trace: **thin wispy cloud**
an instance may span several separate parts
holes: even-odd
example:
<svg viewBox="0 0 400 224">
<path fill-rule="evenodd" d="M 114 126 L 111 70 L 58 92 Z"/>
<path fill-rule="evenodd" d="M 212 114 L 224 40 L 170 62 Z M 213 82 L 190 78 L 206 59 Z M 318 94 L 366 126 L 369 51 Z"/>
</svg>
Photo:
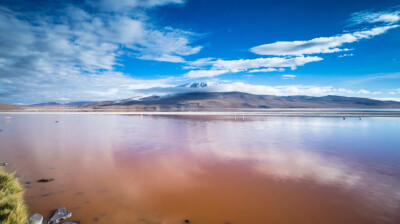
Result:
<svg viewBox="0 0 400 224">
<path fill-rule="evenodd" d="M 192 70 L 190 71 L 184 75 L 184 77 L 189 78 L 197 78 L 208 77 L 212 77 L 224 74 L 229 72 L 229 70 Z"/>
<path fill-rule="evenodd" d="M 357 31 L 352 33 L 348 33 L 330 37 L 320 37 L 309 40 L 301 41 L 279 41 L 274 43 L 266 44 L 254 47 L 249 50 L 254 53 L 260 55 L 289 56 L 298 56 L 314 54 L 320 54 L 340 52 L 344 51 L 348 51 L 351 49 L 341 47 L 345 44 L 356 42 L 363 39 L 369 39 L 375 36 L 380 35 L 386 32 L 391 29 L 398 28 L 400 25 L 388 25 L 390 26 L 385 26 L 373 28 L 368 30 L 361 31 Z"/>
<path fill-rule="evenodd" d="M 184 0 L 98 0 L 100 1 L 92 0 L 88 0 L 87 3 L 97 7 L 104 11 L 123 11 L 132 10 L 132 9 L 141 7 L 144 8 L 148 8 L 165 5 L 170 4 L 182 4 L 186 1 Z"/>
<path fill-rule="evenodd" d="M 289 68 L 295 70 L 298 66 L 302 66 L 306 64 L 311 62 L 315 62 L 323 60 L 321 57 L 313 56 L 309 56 L 305 57 L 301 56 L 301 57 L 286 58 L 280 57 L 262 58 L 250 59 L 228 60 L 216 59 L 218 60 L 203 60 L 192 63 L 190 68 L 197 67 L 204 70 L 193 70 L 184 75 L 187 77 L 194 77 L 198 78 L 203 77 L 209 77 L 213 76 L 220 75 L 224 74 L 228 72 L 234 73 L 246 71 L 253 72 L 251 73 L 263 72 L 284 71 L 284 68 Z M 208 73 L 207 70 L 203 69 L 207 67 L 211 67 Z"/>
<path fill-rule="evenodd" d="M 286 70 L 283 68 L 264 68 L 262 69 L 253 69 L 248 72 L 251 73 L 255 73 L 270 72 L 275 72 L 277 71 L 282 72 Z"/>
<path fill-rule="evenodd" d="M 286 75 L 282 75 L 282 79 L 292 79 L 296 78 L 296 75 L 284 74 Z"/>
<path fill-rule="evenodd" d="M 366 27 L 362 30 L 360 30 L 328 37 L 319 37 L 308 40 L 284 41 L 278 41 L 274 43 L 265 44 L 250 48 L 250 51 L 256 54 L 261 55 L 288 56 L 298 56 L 316 54 L 322 54 L 339 52 L 352 50 L 349 48 L 343 47 L 343 45 L 356 42 L 365 39 L 369 39 L 382 34 L 388 31 L 399 27 L 398 23 L 400 22 L 400 11 L 387 11 L 375 12 L 366 11 L 362 12 L 353 13 L 348 21 L 350 27 L 351 26 L 362 24 L 379 24 L 375 27 Z"/>
<path fill-rule="evenodd" d="M 374 82 L 384 80 L 391 80 L 391 82 L 398 80 L 400 80 L 400 73 L 379 73 L 377 74 L 372 74 L 364 75 L 363 77 L 359 78 L 355 78 L 351 80 L 344 81 L 343 84 L 348 85 L 354 85 L 358 84 Z"/>
<path fill-rule="evenodd" d="M 349 26 L 353 26 L 361 24 L 373 24 L 377 23 L 388 24 L 394 24 L 399 22 L 400 20 L 400 11 L 398 7 L 396 8 L 398 9 L 377 12 L 371 11 L 366 11 L 353 13 L 348 21 L 349 22 Z"/>
<path fill-rule="evenodd" d="M 340 55 L 337 56 L 340 58 L 347 57 L 351 57 L 355 55 L 353 53 L 345 54 L 347 53 Z"/>
</svg>

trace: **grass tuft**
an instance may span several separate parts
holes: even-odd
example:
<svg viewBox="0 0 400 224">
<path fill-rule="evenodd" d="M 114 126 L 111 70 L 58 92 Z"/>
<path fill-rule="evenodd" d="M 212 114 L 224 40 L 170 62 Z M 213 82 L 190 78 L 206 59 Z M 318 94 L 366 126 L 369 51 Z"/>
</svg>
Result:
<svg viewBox="0 0 400 224">
<path fill-rule="evenodd" d="M 4 170 L 0 169 L 0 224 L 26 224 L 28 219 L 28 211 L 23 198 L 24 189 L 23 188 L 13 174 L 7 174 Z"/>
</svg>

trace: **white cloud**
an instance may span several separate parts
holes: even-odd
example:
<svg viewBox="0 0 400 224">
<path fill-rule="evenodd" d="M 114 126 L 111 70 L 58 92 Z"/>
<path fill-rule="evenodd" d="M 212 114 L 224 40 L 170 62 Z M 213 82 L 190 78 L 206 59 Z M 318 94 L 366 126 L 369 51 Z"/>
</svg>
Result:
<svg viewBox="0 0 400 224">
<path fill-rule="evenodd" d="M 360 90 L 356 92 L 359 94 L 370 94 L 371 92 L 364 89 L 360 89 Z"/>
<path fill-rule="evenodd" d="M 214 69 L 226 69 L 234 71 L 239 71 L 251 69 L 265 68 L 272 67 L 272 68 L 281 67 L 281 68 L 288 67 L 294 69 L 298 66 L 302 66 L 307 63 L 319 61 L 324 60 L 320 57 L 312 56 L 303 57 L 305 56 L 301 56 L 299 57 L 288 58 L 282 57 L 263 58 L 251 59 L 227 60 L 223 60 L 219 59 L 208 63 L 211 63 Z"/>
<path fill-rule="evenodd" d="M 138 57 L 141 59 L 145 60 L 149 60 L 162 61 L 167 62 L 182 63 L 186 61 L 182 58 L 182 57 L 174 55 L 164 54 L 159 56 L 153 55 L 145 55 Z"/>
<path fill-rule="evenodd" d="M 202 48 L 201 46 L 191 47 L 190 44 L 189 37 L 194 34 L 177 29 L 172 29 L 168 27 L 162 31 L 156 30 L 152 30 L 148 31 L 145 38 L 132 45 L 128 45 L 127 47 L 138 51 L 143 55 L 141 58 L 153 60 L 175 62 L 182 62 L 183 59 L 177 61 L 178 57 L 192 55 L 198 53 Z"/>
<path fill-rule="evenodd" d="M 360 24 L 372 24 L 377 23 L 392 24 L 396 23 L 400 21 L 400 11 L 389 11 L 377 12 L 365 11 L 363 12 L 353 13 L 350 19 L 349 20 L 351 26 L 352 26 Z"/>
<path fill-rule="evenodd" d="M 293 70 L 300 66 L 310 62 L 314 62 L 323 60 L 323 58 L 315 56 L 303 56 L 314 54 L 339 52 L 344 51 L 350 51 L 351 49 L 341 47 L 347 43 L 352 43 L 364 39 L 369 39 L 375 36 L 382 34 L 391 29 L 398 28 L 399 25 L 391 23 L 398 22 L 394 16 L 382 15 L 373 18 L 377 21 L 386 21 L 389 23 L 384 26 L 376 27 L 364 30 L 347 33 L 330 37 L 321 37 L 303 41 L 279 41 L 274 43 L 257 46 L 250 49 L 254 54 L 265 55 L 284 56 L 282 57 L 275 57 L 251 59 L 228 60 L 207 58 L 200 59 L 196 61 L 190 62 L 182 68 L 187 69 L 201 69 L 202 73 L 207 67 L 211 70 L 210 74 L 217 74 L 216 71 L 221 70 L 228 70 L 233 73 L 244 71 L 248 71 L 250 73 L 284 71 L 284 68 L 288 67 Z M 353 53 L 347 53 L 337 56 L 339 57 L 348 57 L 353 56 Z M 288 79 L 288 77 L 283 77 L 284 79 Z M 201 77 L 207 77 L 206 75 Z"/>
<path fill-rule="evenodd" d="M 378 97 L 380 98 L 371 98 L 374 99 L 384 101 L 395 101 L 400 102 L 400 98 L 395 98 L 391 97 L 393 98 L 388 97 L 384 98 L 386 97 L 381 98 L 383 97 Z"/>
<path fill-rule="evenodd" d="M 265 68 L 263 69 L 253 69 L 249 71 L 249 73 L 253 73 L 268 72 L 273 72 L 277 71 L 282 72 L 286 70 L 283 68 L 278 68 L 280 69 L 274 68 Z"/>
<path fill-rule="evenodd" d="M 282 79 L 293 79 L 297 76 L 295 75 L 293 75 L 287 74 L 286 75 L 282 75 Z"/>
<path fill-rule="evenodd" d="M 52 64 L 56 68 L 61 64 L 80 68 L 86 71 L 91 71 L 100 69 L 111 70 L 117 65 L 117 59 L 129 49 L 131 54 L 141 59 L 174 62 L 184 62 L 183 56 L 195 54 L 201 50 L 201 46 L 190 47 L 190 38 L 194 33 L 168 27 L 157 29 L 146 21 L 124 15 L 114 14 L 105 16 L 101 14 L 92 14 L 75 7 L 60 9 L 60 15 L 52 17 L 43 17 L 37 16 L 32 19 L 22 17 L 17 13 L 5 8 L 0 8 L 0 37 L 2 41 L 0 57 L 1 68 L 7 70 L 0 73 L 1 76 L 12 71 L 16 75 L 42 69 L 51 69 Z"/>
<path fill-rule="evenodd" d="M 241 72 L 249 70 L 250 73 L 265 72 L 270 72 L 277 71 L 281 72 L 285 70 L 284 67 L 288 67 L 293 70 L 297 68 L 297 66 L 302 66 L 307 63 L 323 60 L 321 57 L 302 56 L 298 57 L 278 57 L 264 58 L 250 59 L 228 60 L 206 58 L 197 60 L 193 62 L 189 62 L 189 66 L 185 66 L 184 68 L 189 69 L 193 69 L 197 68 L 199 70 L 193 70 L 184 75 L 184 77 L 191 78 L 212 77 L 230 72 L 233 73 Z"/>
<path fill-rule="evenodd" d="M 59 99 L 84 100 L 98 100 L 125 97 L 134 93 L 121 83 L 137 83 L 141 81 L 116 72 L 116 67 L 121 66 L 119 61 L 122 55 L 150 60 L 174 62 L 185 62 L 184 57 L 199 52 L 202 46 L 191 46 L 190 38 L 197 34 L 170 27 L 157 28 L 153 26 L 143 12 L 122 13 L 114 12 L 109 14 L 99 13 L 95 9 L 86 11 L 78 7 L 70 5 L 59 9 L 55 14 L 43 16 L 36 12 L 26 12 L 22 13 L 0 6 L 0 75 L 2 86 L 0 93 L 0 101 L 12 103 L 17 102 L 25 103 Z M 143 4 L 155 5 L 166 4 L 173 1 L 137 1 Z M 117 80 L 125 80 L 121 82 L 113 83 Z M 164 82 L 157 86 L 165 86 Z M 117 95 L 114 88 L 118 88 Z"/>
<path fill-rule="evenodd" d="M 351 57 L 355 55 L 352 53 L 348 53 L 350 54 L 344 53 L 346 54 L 338 55 L 339 58 L 346 57 Z"/>
<path fill-rule="evenodd" d="M 57 99 L 65 99 L 62 101 L 91 101 L 112 100 L 128 98 L 137 95 L 136 89 L 160 87 L 173 87 L 170 83 L 174 81 L 174 78 L 156 79 L 148 80 L 140 79 L 136 79 L 118 72 L 104 72 L 96 74 L 90 74 L 82 75 L 78 69 L 72 70 L 68 68 L 59 68 L 63 70 L 56 76 L 47 76 L 43 77 L 37 76 L 31 76 L 11 77 L 12 84 L 2 84 L 0 91 L 0 102 L 7 102 L 11 99 L 16 100 L 21 103 L 27 104 L 47 102 Z"/>
<path fill-rule="evenodd" d="M 229 72 L 229 70 L 192 70 L 190 71 L 184 75 L 184 77 L 189 78 L 195 78 L 208 77 L 212 77 L 224 74 Z"/>
<path fill-rule="evenodd" d="M 141 7 L 142 8 L 148 8 L 152 7 L 165 5 L 170 4 L 181 4 L 185 2 L 184 0 L 103 0 L 97 1 L 93 0 L 89 0 L 88 2 L 93 5 L 98 7 L 105 11 L 123 11 L 132 10 L 132 9 Z"/>
<path fill-rule="evenodd" d="M 288 56 L 286 55 L 299 56 L 313 54 L 338 52 L 351 50 L 347 48 L 341 48 L 343 44 L 348 43 L 352 43 L 362 39 L 368 39 L 374 36 L 379 35 L 384 33 L 388 30 L 393 29 L 399 27 L 399 25 L 387 25 L 389 26 L 376 27 L 369 30 L 359 31 L 339 35 L 330 37 L 323 37 L 315 38 L 310 40 L 302 41 L 280 41 L 273 43 L 269 44 L 265 44 L 251 48 L 251 52 L 261 55 Z"/>
</svg>

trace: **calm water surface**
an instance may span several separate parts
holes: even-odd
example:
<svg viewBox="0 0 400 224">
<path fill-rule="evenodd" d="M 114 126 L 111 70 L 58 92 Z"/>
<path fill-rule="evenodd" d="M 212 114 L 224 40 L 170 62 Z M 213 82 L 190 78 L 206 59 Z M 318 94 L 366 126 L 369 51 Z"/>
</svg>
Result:
<svg viewBox="0 0 400 224">
<path fill-rule="evenodd" d="M 72 220 L 79 220 L 83 223 L 148 223 L 179 224 L 188 218 L 192 223 L 227 224 L 272 223 L 339 224 L 388 223 L 400 223 L 400 118 L 349 118 L 344 121 L 340 118 L 298 117 L 258 117 L 234 120 L 230 117 L 163 117 L 159 116 L 147 117 L 120 115 L 12 115 L 12 119 L 5 119 L 11 115 L 0 114 L 0 162 L 8 162 L 7 170 L 16 172 L 27 189 L 25 197 L 31 210 L 49 217 L 54 209 L 64 206 L 73 212 Z M 40 178 L 56 178 L 52 183 L 36 183 Z"/>
</svg>

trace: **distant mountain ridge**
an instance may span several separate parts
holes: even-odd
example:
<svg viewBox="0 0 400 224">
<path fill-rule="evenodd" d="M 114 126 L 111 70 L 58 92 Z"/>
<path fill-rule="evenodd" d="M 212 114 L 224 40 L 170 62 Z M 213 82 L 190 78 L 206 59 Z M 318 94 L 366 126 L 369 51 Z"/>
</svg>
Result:
<svg viewBox="0 0 400 224">
<path fill-rule="evenodd" d="M 89 101 L 76 101 L 78 102 L 61 103 L 55 102 L 51 102 L 35 104 L 31 105 L 32 106 L 73 106 L 71 107 L 78 106 L 83 106 L 88 105 L 93 103 L 95 102 Z"/>
<path fill-rule="evenodd" d="M 15 105 L 0 103 L 0 110 L 8 110 L 19 109 L 20 107 Z"/>
<path fill-rule="evenodd" d="M 125 100 L 117 101 L 104 101 L 86 105 L 83 107 L 104 108 L 122 108 L 144 110 L 161 110 L 192 109 L 204 109 L 255 108 L 400 108 L 400 102 L 392 101 L 383 101 L 365 98 L 353 97 L 348 97 L 331 95 L 319 97 L 307 96 L 285 96 L 263 95 L 258 95 L 241 92 L 193 92 L 189 93 L 183 93 L 164 96 L 154 96 L 137 99 L 130 98 Z"/>
</svg>

